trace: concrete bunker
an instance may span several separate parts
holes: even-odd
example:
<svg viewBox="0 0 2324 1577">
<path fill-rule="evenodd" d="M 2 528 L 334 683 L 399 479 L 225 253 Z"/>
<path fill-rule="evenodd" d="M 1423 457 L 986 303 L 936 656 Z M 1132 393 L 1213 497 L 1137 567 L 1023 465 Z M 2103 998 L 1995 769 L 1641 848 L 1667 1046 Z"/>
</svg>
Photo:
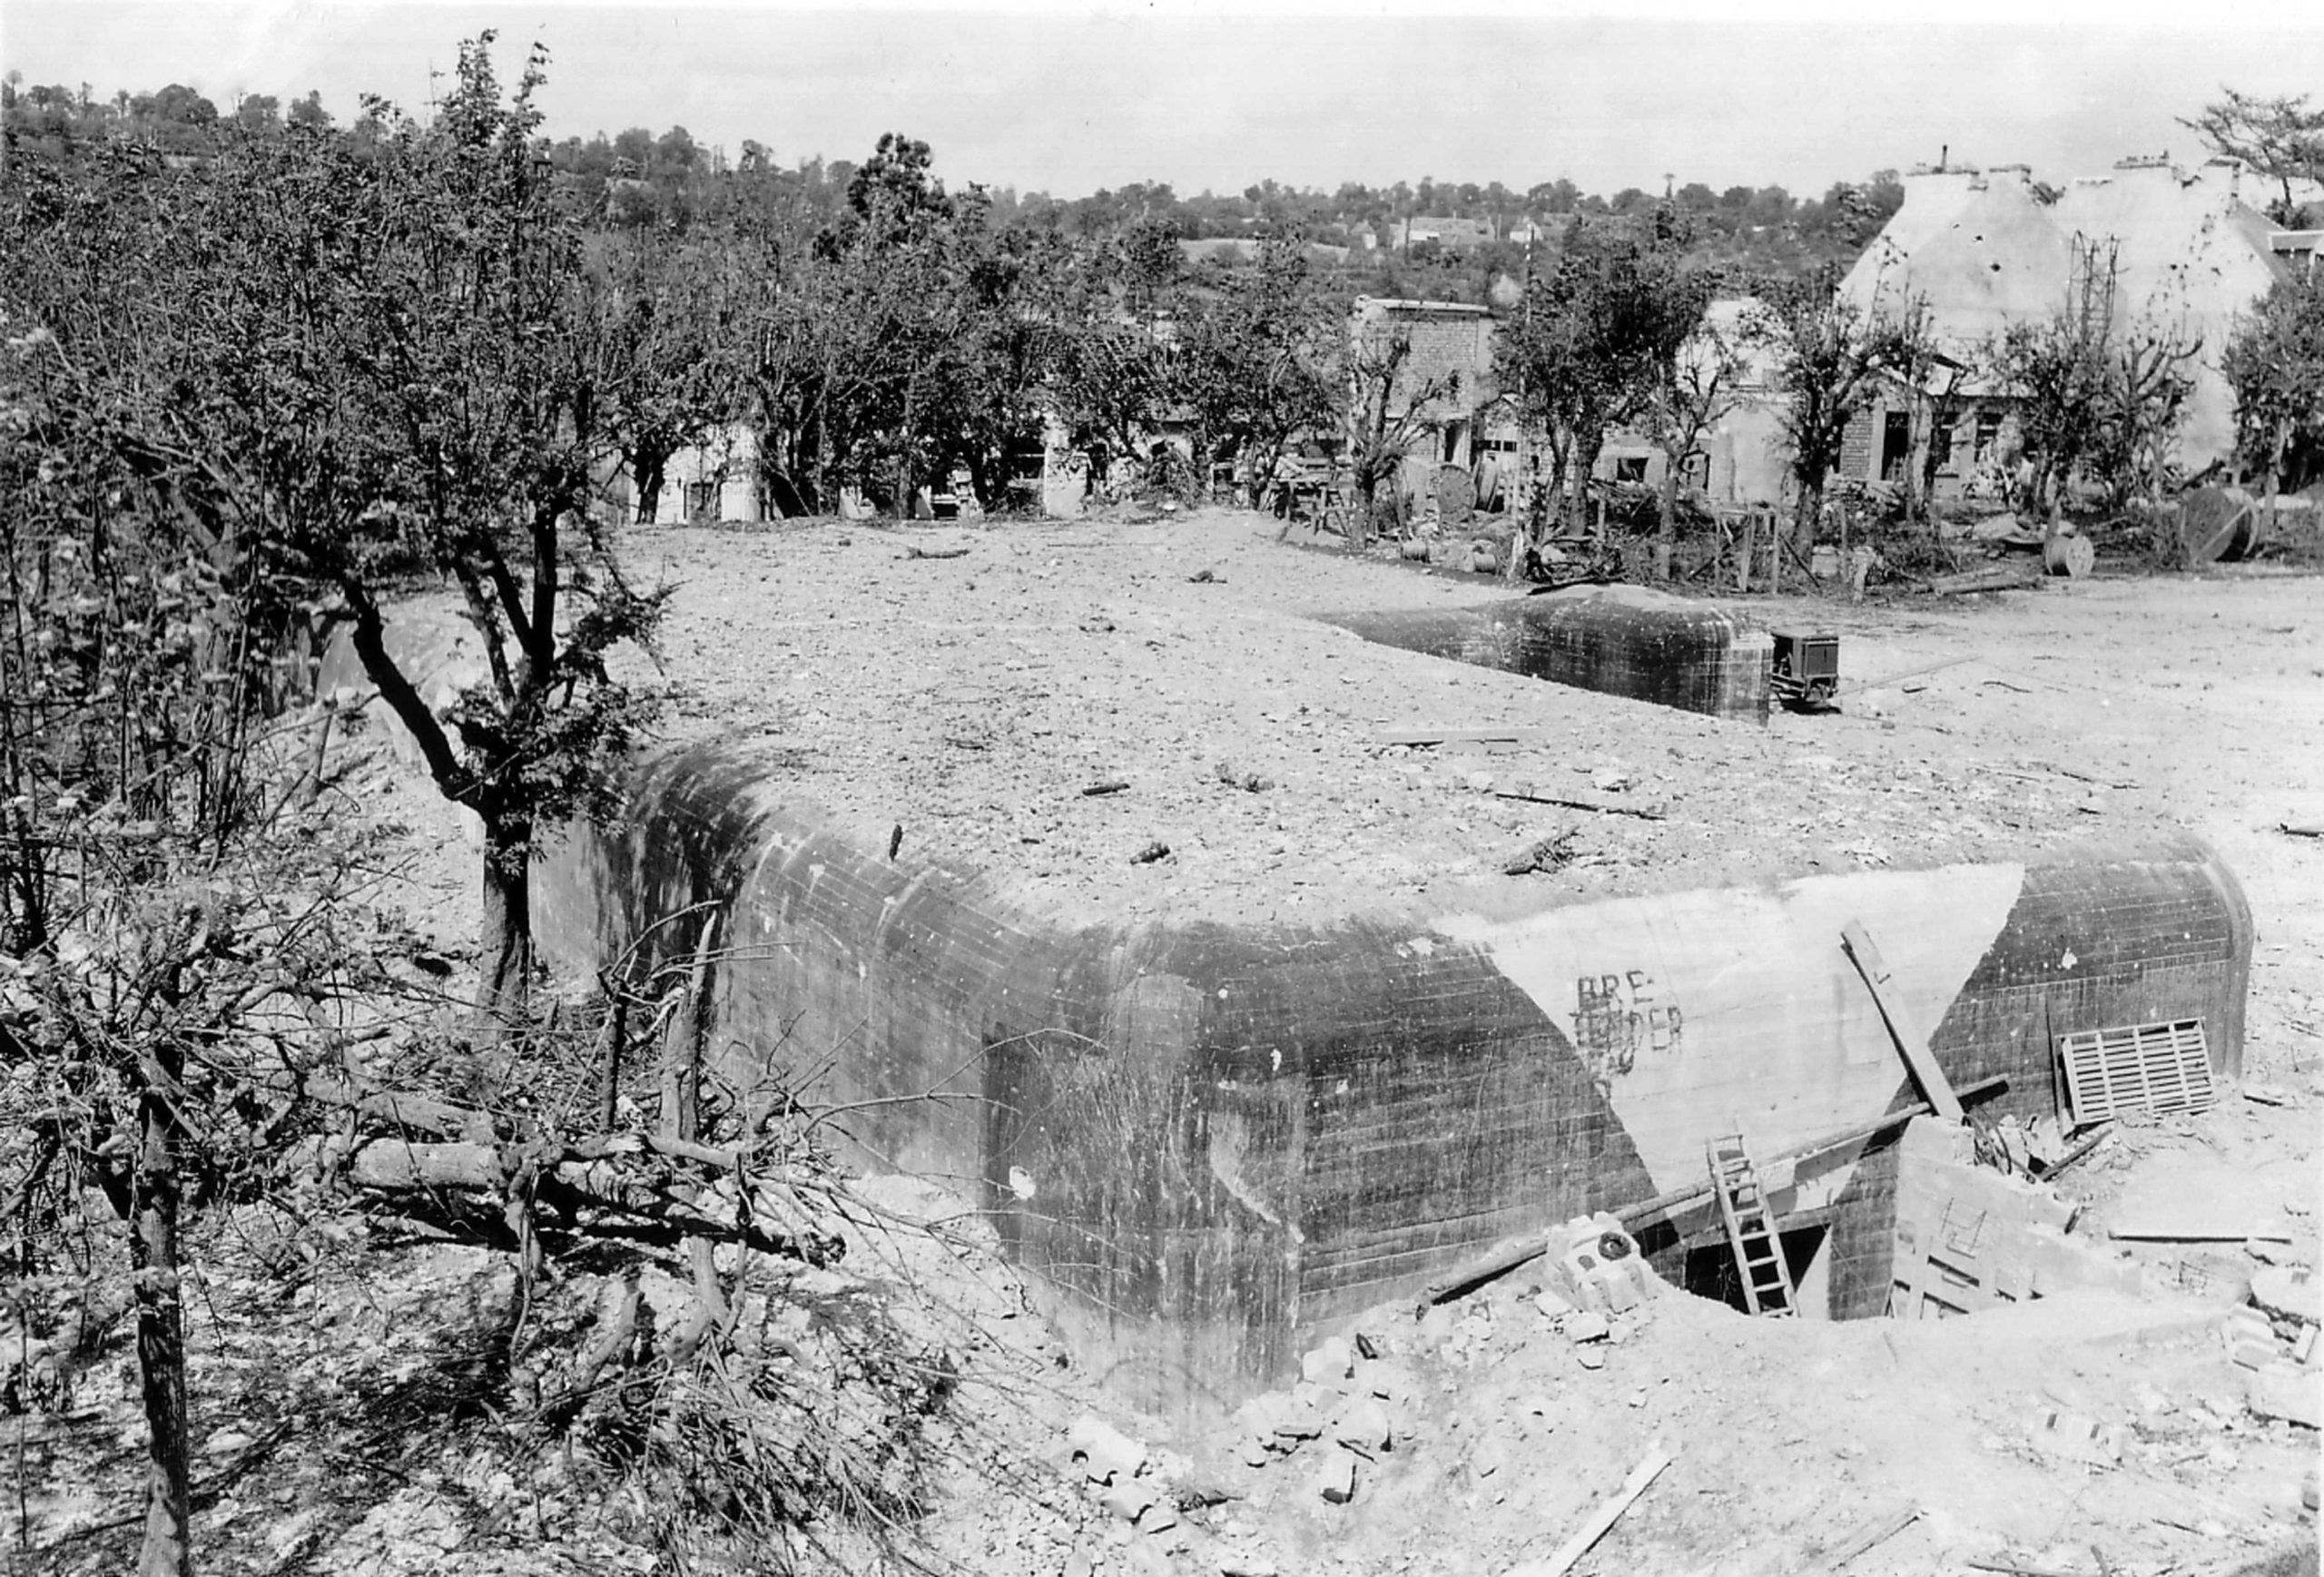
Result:
<svg viewBox="0 0 2324 1577">
<path fill-rule="evenodd" d="M 1948 1080 L 2027 1122 L 2052 1109 L 2054 1037 L 2122 1024 L 2200 1019 L 2219 1075 L 2238 1073 L 2251 927 L 2240 888 L 2203 843 L 2172 832 L 2030 851 L 2024 859 L 1589 899 L 1548 891 L 1515 908 L 1444 900 L 1294 926 L 1079 916 L 1028 906 L 1002 873 L 871 846 L 742 749 L 702 745 L 645 764 L 626 826 L 570 836 L 537 883 L 544 945 L 586 965 L 692 902 L 723 904 L 730 947 L 714 982 L 715 1036 L 743 1085 L 771 1092 L 824 1069 L 800 1095 L 850 1106 L 847 1134 L 871 1161 L 948 1180 L 991 1209 L 1009 1252 L 1044 1286 L 1079 1357 L 1124 1395 L 1168 1416 L 1212 1416 L 1281 1379 L 1321 1332 L 1384 1300 L 1407 1298 L 1500 1239 L 1701 1183 L 1705 1134 L 1739 1130 L 1775 1157 L 1857 1127 L 1863 1138 L 1803 1153 L 1769 1178 L 1807 1312 L 1852 1317 L 1889 1306 L 1901 1121 L 1921 1098 L 1838 939 L 1851 922 L 1870 928 Z M 1684 1283 L 1717 1224 L 1669 1211 L 1637 1225 L 1639 1245 L 1667 1279 Z M 684 953 L 692 931 L 663 925 L 649 944 Z"/>
<path fill-rule="evenodd" d="M 1722 608 L 1650 589 L 1626 586 L 1586 586 L 1457 609 L 1353 612 L 1323 616 L 1326 621 L 1381 645 L 1724 718 L 1767 721 L 1772 637 Z"/>
</svg>

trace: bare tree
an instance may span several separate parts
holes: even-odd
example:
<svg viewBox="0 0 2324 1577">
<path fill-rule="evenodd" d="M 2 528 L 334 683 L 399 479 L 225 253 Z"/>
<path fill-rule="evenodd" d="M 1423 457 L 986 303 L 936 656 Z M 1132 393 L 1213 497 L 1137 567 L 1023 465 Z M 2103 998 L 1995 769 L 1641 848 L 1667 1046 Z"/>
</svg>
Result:
<svg viewBox="0 0 2324 1577">
<path fill-rule="evenodd" d="M 1413 348 L 1409 330 L 1396 326 L 1374 324 L 1359 330 L 1351 357 L 1349 375 L 1348 454 L 1351 478 L 1358 498 L 1358 517 L 1351 531 L 1350 546 L 1361 548 L 1384 509 L 1393 507 L 1380 500 L 1379 488 L 1396 476 L 1413 444 L 1436 429 L 1432 409 L 1440 400 L 1457 398 L 1461 385 L 1457 371 L 1413 380 L 1403 376 Z"/>
</svg>

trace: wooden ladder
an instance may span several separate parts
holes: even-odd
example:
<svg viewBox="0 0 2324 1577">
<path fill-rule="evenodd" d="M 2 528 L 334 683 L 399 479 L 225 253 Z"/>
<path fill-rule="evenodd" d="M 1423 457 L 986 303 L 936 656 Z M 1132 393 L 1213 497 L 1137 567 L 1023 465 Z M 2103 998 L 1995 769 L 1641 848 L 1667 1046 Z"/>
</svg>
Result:
<svg viewBox="0 0 2324 1577">
<path fill-rule="evenodd" d="M 1755 1316 L 1792 1316 L 1797 1314 L 1795 1289 L 1750 1158 L 1738 1134 L 1708 1141 L 1707 1155 L 1711 1185 L 1718 1198 L 1728 1243 L 1739 1270 L 1748 1310 Z"/>
</svg>

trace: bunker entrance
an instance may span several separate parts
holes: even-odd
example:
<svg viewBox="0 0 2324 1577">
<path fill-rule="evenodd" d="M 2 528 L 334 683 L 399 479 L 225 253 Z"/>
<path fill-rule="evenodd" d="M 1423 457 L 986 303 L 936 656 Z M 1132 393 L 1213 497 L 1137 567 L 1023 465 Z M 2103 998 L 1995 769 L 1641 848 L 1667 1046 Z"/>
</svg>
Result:
<svg viewBox="0 0 2324 1577">
<path fill-rule="evenodd" d="M 1797 1289 L 1797 1306 L 1821 1318 L 1828 1308 L 1823 1264 L 1830 1229 L 1825 1223 L 1783 1229 L 1777 1235 L 1790 1286 Z M 1740 1272 L 1732 1250 L 1722 1238 L 1686 1249 L 1679 1281 L 1689 1294 L 1725 1303 L 1738 1311 L 1748 1313 Z"/>
</svg>

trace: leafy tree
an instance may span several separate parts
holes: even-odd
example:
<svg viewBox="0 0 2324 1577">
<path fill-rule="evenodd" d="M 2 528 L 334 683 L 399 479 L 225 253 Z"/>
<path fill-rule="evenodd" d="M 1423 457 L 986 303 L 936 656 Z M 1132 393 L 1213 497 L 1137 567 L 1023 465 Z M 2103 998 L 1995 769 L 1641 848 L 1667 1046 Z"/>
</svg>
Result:
<svg viewBox="0 0 2324 1577">
<path fill-rule="evenodd" d="M 2140 487 L 2158 497 L 2165 484 L 2167 447 L 2191 387 L 2190 366 L 2200 348 L 2169 330 L 2114 330 L 2111 271 L 2093 265 L 2078 270 L 2074 297 L 2047 320 L 2009 326 L 1990 353 L 1999 380 L 2017 397 L 2019 430 L 2034 469 L 2026 492 L 2027 508 L 2059 515 L 2068 479 L 2084 469 L 2105 484 L 2117 504 Z"/>
<path fill-rule="evenodd" d="M 137 150 L 113 148 L 94 177 L 103 202 L 54 172 L 27 172 L 9 186 L 0 264 L 10 282 L 0 363 L 0 1170 L 9 1181 L 19 1275 L 43 1263 L 33 1223 L 76 1219 L 91 1185 L 112 1205 L 126 1238 L 147 1441 L 142 1577 L 179 1577 L 192 1563 L 182 1272 L 187 1211 L 228 1188 L 278 1138 L 259 1119 L 241 1052 L 271 1020 L 329 1018 L 327 959 L 345 960 L 330 919 L 308 902 L 346 848 L 308 813 L 297 781 L 272 783 L 257 724 L 272 694 L 268 634 L 283 590 L 265 557 L 249 552 L 202 499 L 210 457 L 180 448 L 153 408 L 182 401 L 200 369 L 199 320 L 162 281 L 199 241 L 182 227 L 205 211 L 181 177 Z"/>
<path fill-rule="evenodd" d="M 1894 360 L 1900 340 L 1893 324 L 1836 292 L 1834 277 L 1828 274 L 1799 283 L 1772 281 L 1760 291 L 1772 311 L 1766 322 L 1767 342 L 1776 360 L 1776 381 L 1784 397 L 1782 424 L 1793 480 L 1797 488 L 1794 533 L 1797 541 L 1812 542 L 1821 515 L 1827 479 L 1838 465 L 1847 428 L 1874 401 L 1884 366 Z"/>
<path fill-rule="evenodd" d="M 54 328 L 64 358 L 127 368 L 85 418 L 125 431 L 120 441 L 221 561 L 249 559 L 301 580 L 342 619 L 380 697 L 412 735 L 438 789 L 483 822 L 487 961 L 478 1002 L 493 1023 L 519 1020 L 531 972 L 529 869 L 538 829 L 609 796 L 612 763 L 651 709 L 606 672 L 612 646 L 650 636 L 659 600 L 629 588 L 607 540 L 586 517 L 593 464 L 607 444 L 598 373 L 578 311 L 578 239 L 532 148 L 537 65 L 504 105 L 486 53 L 488 37 L 464 48 L 457 88 L 426 125 L 371 103 L 372 138 L 305 126 L 265 137 L 222 133 L 217 158 L 152 187 L 167 247 L 123 248 L 73 228 L 72 214 L 120 202 L 104 185 L 59 194 L 36 228 L 64 256 L 40 278 L 71 287 Z M 389 642 L 389 602 L 423 567 L 448 580 L 479 635 L 488 678 L 443 705 L 421 694 Z"/>
<path fill-rule="evenodd" d="M 2239 444 L 2245 465 L 2264 474 L 2270 494 L 2280 488 L 2299 488 L 2324 476 L 2324 275 L 2309 270 L 2280 277 L 2239 324 L 2225 348 L 2221 368 L 2236 396 Z"/>
<path fill-rule="evenodd" d="M 1707 296 L 1702 281 L 1682 268 L 1677 248 L 1636 222 L 1594 223 L 1578 220 L 1570 225 L 1555 265 L 1528 283 L 1519 307 L 1502 325 L 1495 342 L 1495 380 L 1526 422 L 1544 435 L 1551 459 L 1550 497 L 1563 503 L 1575 531 L 1583 526 L 1585 487 L 1610 429 L 1641 416 L 1658 390 L 1669 386 L 1671 362 L 1699 322 Z M 1512 554 L 1512 574 L 1524 555 Z"/>
<path fill-rule="evenodd" d="M 2278 184 L 2278 195 L 2265 206 L 2268 215 L 2279 224 L 2294 227 L 2303 221 L 2302 206 L 2294 196 L 2294 182 L 2324 182 L 2324 109 L 2309 110 L 2309 94 L 2263 96 L 2222 87 L 2223 98 L 2206 105 L 2197 117 L 2179 122 L 2197 133 L 2214 153 L 2240 161 Z"/>
<path fill-rule="evenodd" d="M 2090 453 L 2091 467 L 2107 488 L 2111 507 L 2119 509 L 2135 495 L 2159 502 L 2171 485 L 2171 445 L 2193 388 L 2192 369 L 2201 348 L 2200 338 L 2191 341 L 2172 330 L 2139 328 L 2127 332 L 2112 347 L 2108 379 L 2100 405 L 2098 430 Z"/>
<path fill-rule="evenodd" d="M 1687 459 L 1697 453 L 1703 436 L 1735 409 L 1743 395 L 1739 384 L 1748 368 L 1748 340 L 1757 326 L 1748 322 L 1731 331 L 1699 317 L 1695 331 L 1659 370 L 1659 376 L 1646 400 L 1640 424 L 1664 455 L 1665 468 L 1659 500 L 1656 572 L 1659 578 L 1669 579 L 1676 543 L 1679 474 Z M 1694 282 L 1709 305 L 1709 281 L 1699 275 Z"/>
<path fill-rule="evenodd" d="M 670 458 L 701 441 L 738 413 L 742 382 L 742 329 L 730 271 L 712 243 L 660 232 L 634 232 L 608 241 L 583 277 L 577 327 L 596 360 L 595 377 L 607 444 L 619 457 L 635 489 L 634 518 L 640 524 L 654 523 Z"/>
<path fill-rule="evenodd" d="M 1246 462 L 1255 505 L 1262 497 L 1285 448 L 1297 433 L 1337 425 L 1338 392 L 1333 372 L 1344 325 L 1317 288 L 1300 243 L 1276 235 L 1264 241 L 1252 269 L 1226 280 L 1214 298 L 1193 301 L 1178 326 L 1177 393 L 1196 424 L 1196 465 L 1232 460 Z"/>
</svg>

